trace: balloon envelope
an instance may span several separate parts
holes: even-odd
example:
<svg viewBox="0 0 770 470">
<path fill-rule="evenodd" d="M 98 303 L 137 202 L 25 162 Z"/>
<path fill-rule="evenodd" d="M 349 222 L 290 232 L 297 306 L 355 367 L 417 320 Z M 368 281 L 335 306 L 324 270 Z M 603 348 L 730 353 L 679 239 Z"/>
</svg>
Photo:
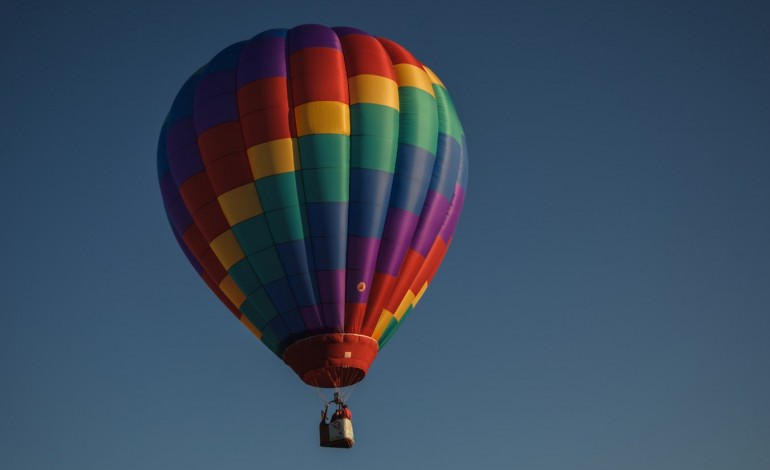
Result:
<svg viewBox="0 0 770 470">
<path fill-rule="evenodd" d="M 164 205 L 174 233 L 186 256 L 212 291 L 271 351 L 290 365 L 307 384 L 323 387 L 348 386 L 362 379 L 376 355 L 423 295 L 449 246 L 463 206 L 467 172 L 464 134 L 448 92 L 436 75 L 398 44 L 355 29 L 305 25 L 290 29 L 271 30 L 226 48 L 188 79 L 179 92 L 162 127 L 158 150 L 158 170 Z"/>
</svg>

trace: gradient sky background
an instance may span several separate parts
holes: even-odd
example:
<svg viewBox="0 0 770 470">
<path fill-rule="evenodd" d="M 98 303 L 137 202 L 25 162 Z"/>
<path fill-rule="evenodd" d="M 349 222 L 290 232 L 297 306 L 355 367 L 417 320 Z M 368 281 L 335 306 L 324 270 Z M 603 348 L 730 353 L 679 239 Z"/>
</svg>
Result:
<svg viewBox="0 0 770 470">
<path fill-rule="evenodd" d="M 770 461 L 770 9 L 768 2 L 680 1 L 491 2 L 487 1 L 171 1 L 133 2 L 4 0 L 0 18 L 0 135 L 2 139 L 0 316 L 0 469 L 253 469 L 264 468 L 614 470 L 768 470 Z M 157 182 L 155 156 L 158 132 L 176 92 L 188 75 L 226 46 L 267 29 L 306 23 L 353 26 L 398 41 L 439 74 L 453 96 L 468 139 L 470 162 L 468 200 L 451 250 L 422 302 L 378 358 L 351 398 L 357 442 L 351 451 L 320 449 L 316 441 L 320 399 L 227 312 L 189 266 L 167 225 Z"/>
</svg>

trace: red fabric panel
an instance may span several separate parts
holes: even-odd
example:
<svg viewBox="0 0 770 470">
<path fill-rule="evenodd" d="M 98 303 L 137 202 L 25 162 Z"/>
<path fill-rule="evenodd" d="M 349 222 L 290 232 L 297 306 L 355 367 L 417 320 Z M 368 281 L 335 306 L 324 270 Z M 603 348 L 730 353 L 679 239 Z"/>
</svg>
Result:
<svg viewBox="0 0 770 470">
<path fill-rule="evenodd" d="M 240 151 L 216 160 L 206 167 L 206 171 L 215 195 L 219 196 L 230 190 L 253 181 L 251 169 L 246 152 Z"/>
<path fill-rule="evenodd" d="M 410 288 L 416 295 L 426 281 L 430 282 L 437 271 L 446 252 L 448 247 L 439 236 L 437 237 L 426 258 L 426 260 L 418 272 Z"/>
<path fill-rule="evenodd" d="M 441 263 L 448 250 L 451 240 L 446 245 L 440 238 L 436 240 L 440 243 L 439 255 L 438 255 L 435 264 L 429 267 L 427 282 L 431 283 L 433 279 L 438 270 Z"/>
<path fill-rule="evenodd" d="M 201 258 L 199 261 L 207 273 L 218 288 L 219 283 L 224 279 L 227 274 L 226 270 L 224 268 L 214 252 L 209 249 Z"/>
<path fill-rule="evenodd" d="M 247 148 L 263 143 L 279 139 L 289 138 L 293 135 L 291 131 L 294 127 L 294 113 L 290 109 L 288 104 L 284 105 L 286 106 L 261 109 L 250 114 L 241 117 L 241 121 L 244 143 Z"/>
<path fill-rule="evenodd" d="M 216 198 L 207 176 L 205 172 L 201 172 L 192 176 L 179 186 L 179 191 L 183 199 L 189 213 L 194 215 L 203 207 L 208 204 Z"/>
<path fill-rule="evenodd" d="M 198 136 L 198 144 L 202 160 L 205 166 L 215 160 L 236 152 L 245 150 L 243 145 L 243 141 L 240 122 L 236 121 L 231 121 L 214 126 Z"/>
<path fill-rule="evenodd" d="M 371 337 L 384 307 L 392 290 L 395 285 L 396 281 L 395 277 L 387 274 L 375 271 L 372 283 L 372 290 L 369 296 L 362 329 L 360 333 Z"/>
<path fill-rule="evenodd" d="M 421 254 L 411 249 L 409 249 L 399 272 L 396 284 L 386 305 L 388 311 L 395 313 L 406 294 L 412 282 L 415 278 L 425 261 Z M 412 291 L 416 294 L 418 292 Z"/>
<path fill-rule="evenodd" d="M 195 224 L 191 224 L 189 228 L 185 232 L 182 237 L 185 244 L 195 258 L 199 262 L 206 251 L 209 250 L 209 246 Z"/>
<path fill-rule="evenodd" d="M 352 333 L 357 333 L 360 331 L 364 318 L 367 303 L 346 303 L 345 308 L 345 332 Z"/>
<path fill-rule="evenodd" d="M 385 38 L 377 38 L 378 40 L 383 46 L 389 55 L 391 60 L 394 65 L 402 63 L 410 64 L 422 68 L 422 64 L 408 51 L 398 44 Z"/>
<path fill-rule="evenodd" d="M 238 106 L 240 115 L 242 116 L 261 109 L 275 107 L 288 106 L 288 91 L 286 78 L 282 77 L 271 77 L 254 81 L 240 88 L 237 93 Z"/>
<path fill-rule="evenodd" d="M 205 240 L 210 243 L 216 238 L 230 228 L 229 224 L 223 214 L 217 201 L 215 199 L 213 202 L 205 206 L 197 213 L 193 217 L 195 223 L 199 228 Z"/>
<path fill-rule="evenodd" d="M 340 39 L 343 50 L 347 75 L 351 77 L 362 74 L 369 74 L 381 76 L 396 80 L 395 72 L 390 58 L 385 50 L 378 40 L 372 36 L 356 34 L 351 34 L 345 36 Z"/>
<path fill-rule="evenodd" d="M 349 104 L 347 78 L 344 59 L 341 52 L 335 49 L 321 47 L 319 48 L 306 48 L 292 54 L 290 58 L 292 100 L 294 107 L 312 101 L 337 101 Z"/>
</svg>

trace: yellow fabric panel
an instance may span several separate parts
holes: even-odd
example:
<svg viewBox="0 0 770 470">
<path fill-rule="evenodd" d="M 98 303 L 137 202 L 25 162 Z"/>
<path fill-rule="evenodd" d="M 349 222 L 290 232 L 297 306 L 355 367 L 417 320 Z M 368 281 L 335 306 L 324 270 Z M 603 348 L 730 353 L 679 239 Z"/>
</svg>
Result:
<svg viewBox="0 0 770 470">
<path fill-rule="evenodd" d="M 241 315 L 240 319 L 241 323 L 245 325 L 257 338 L 261 340 L 262 338 L 262 332 L 253 325 L 245 315 Z"/>
<path fill-rule="evenodd" d="M 394 316 L 392 313 L 384 309 L 383 310 L 372 335 L 372 338 L 378 341 L 384 332 L 388 325 L 390 321 Z"/>
<path fill-rule="evenodd" d="M 260 144 L 247 149 L 247 153 L 254 180 L 281 173 L 296 171 L 300 169 L 300 163 L 298 149 L 295 138 L 284 138 Z"/>
<path fill-rule="evenodd" d="M 395 318 L 400 322 L 402 318 L 407 309 L 411 306 L 412 301 L 415 297 L 414 293 L 410 290 L 408 290 L 404 298 L 401 302 L 395 314 Z"/>
<path fill-rule="evenodd" d="M 220 282 L 219 287 L 222 291 L 234 305 L 241 305 L 245 300 L 246 302 L 246 297 L 231 277 L 228 275 Z"/>
<path fill-rule="evenodd" d="M 233 265 L 244 258 L 245 256 L 231 230 L 228 230 L 212 241 L 210 245 L 213 251 L 223 266 L 225 270 L 229 270 Z M 240 305 L 241 302 L 232 302 L 236 305 Z"/>
<path fill-rule="evenodd" d="M 410 86 L 419 88 L 433 96 L 435 96 L 431 80 L 424 70 L 413 65 L 403 63 L 394 65 L 397 76 L 398 87 Z"/>
<path fill-rule="evenodd" d="M 264 212 L 254 183 L 250 183 L 245 185 L 235 188 L 219 196 L 218 201 L 228 222 L 231 226 L 260 214 Z"/>
<path fill-rule="evenodd" d="M 297 132 L 298 136 L 313 134 L 335 134 L 350 135 L 350 113 L 348 104 L 336 101 L 312 101 L 295 107 L 295 117 Z"/>
<path fill-rule="evenodd" d="M 386 77 L 376 75 L 362 74 L 350 78 L 348 82 L 350 101 L 351 105 L 359 103 L 369 103 L 383 105 L 399 110 L 399 104 L 398 87 L 397 83 Z"/>
<path fill-rule="evenodd" d="M 426 66 L 423 65 L 423 68 L 430 79 L 432 83 L 433 83 L 440 86 L 445 89 L 447 88 L 445 86 L 439 78 L 431 69 Z"/>
<path fill-rule="evenodd" d="M 427 289 L 428 285 L 428 282 L 425 282 L 418 293 L 415 297 L 412 302 L 412 307 L 416 306 Z"/>
</svg>

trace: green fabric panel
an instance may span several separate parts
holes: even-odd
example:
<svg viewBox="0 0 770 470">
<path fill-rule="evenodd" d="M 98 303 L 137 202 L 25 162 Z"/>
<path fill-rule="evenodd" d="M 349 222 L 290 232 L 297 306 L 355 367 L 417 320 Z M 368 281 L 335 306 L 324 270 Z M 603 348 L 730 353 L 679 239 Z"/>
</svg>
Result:
<svg viewBox="0 0 770 470">
<path fill-rule="evenodd" d="M 255 292 L 248 296 L 248 301 L 262 319 L 263 325 L 268 322 L 278 314 L 264 288 L 260 288 Z"/>
<path fill-rule="evenodd" d="M 239 309 L 242 314 L 246 316 L 251 323 L 258 329 L 263 332 L 268 320 L 259 312 L 250 300 L 251 299 L 246 299 Z"/>
<path fill-rule="evenodd" d="M 340 167 L 336 168 L 328 168 L 302 169 L 305 190 L 306 203 L 323 202 L 347 202 L 349 198 L 349 168 L 345 167 Z"/>
<path fill-rule="evenodd" d="M 264 211 L 267 212 L 287 207 L 299 205 L 302 199 L 302 193 L 298 191 L 297 176 L 294 172 L 287 172 L 273 175 L 257 180 L 256 185 L 260 200 Z"/>
<path fill-rule="evenodd" d="M 378 343 L 381 347 L 388 342 L 393 333 L 398 327 L 399 322 L 395 318 L 391 318 L 389 322 Z"/>
<path fill-rule="evenodd" d="M 272 246 L 255 254 L 251 255 L 247 258 L 251 264 L 259 278 L 260 282 L 264 285 L 284 277 L 286 277 L 276 248 Z"/>
<path fill-rule="evenodd" d="M 256 253 L 274 244 L 272 235 L 268 226 L 266 218 L 264 214 L 251 218 L 239 223 L 231 228 L 241 248 L 246 256 Z"/>
<path fill-rule="evenodd" d="M 361 168 L 377 170 L 392 173 L 395 171 L 396 156 L 398 143 L 396 139 L 385 138 L 366 135 L 364 136 L 351 136 L 351 168 Z"/>
<path fill-rule="evenodd" d="M 350 167 L 355 168 L 365 168 L 393 172 L 395 167 L 399 128 L 399 112 L 391 107 L 373 104 L 363 103 L 351 106 Z"/>
<path fill-rule="evenodd" d="M 399 130 L 399 111 L 390 107 L 381 105 L 366 103 L 361 103 L 350 106 L 351 135 L 368 135 L 384 137 L 397 138 Z"/>
<path fill-rule="evenodd" d="M 300 137 L 298 141 L 300 159 L 300 163 L 303 170 L 315 168 L 347 167 L 349 159 L 349 150 L 350 144 L 348 135 L 336 134 L 313 134 Z"/>
<path fill-rule="evenodd" d="M 232 266 L 228 271 L 228 273 L 242 292 L 247 295 L 253 292 L 259 288 L 261 284 L 248 259 L 244 258 Z"/>
<path fill-rule="evenodd" d="M 462 143 L 462 138 L 464 133 L 453 102 L 450 96 L 444 88 L 434 84 L 434 89 L 438 106 L 438 110 L 439 126 L 440 132 L 453 137 L 458 143 Z"/>
<path fill-rule="evenodd" d="M 275 354 L 279 357 L 281 357 L 281 351 L 279 347 L 279 341 L 272 332 L 273 331 L 267 330 L 263 331 L 262 342 Z"/>
<path fill-rule="evenodd" d="M 399 87 L 400 110 L 399 131 L 399 143 L 416 146 L 424 149 L 435 155 L 437 147 L 438 121 L 438 115 L 436 99 L 428 93 L 416 87 Z"/>
<path fill-rule="evenodd" d="M 285 242 L 303 239 L 307 237 L 305 230 L 307 223 L 304 206 L 294 206 L 275 211 L 265 214 L 267 218 L 268 224 L 275 244 L 285 243 Z"/>
</svg>

